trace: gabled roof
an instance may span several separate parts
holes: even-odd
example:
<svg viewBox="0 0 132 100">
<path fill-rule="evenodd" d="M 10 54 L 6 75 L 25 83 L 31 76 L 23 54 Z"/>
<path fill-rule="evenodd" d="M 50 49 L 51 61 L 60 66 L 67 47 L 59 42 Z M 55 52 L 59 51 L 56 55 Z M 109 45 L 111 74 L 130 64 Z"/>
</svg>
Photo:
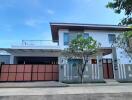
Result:
<svg viewBox="0 0 132 100">
<path fill-rule="evenodd" d="M 58 41 L 58 30 L 61 29 L 77 30 L 87 30 L 85 29 L 90 30 L 99 30 L 114 31 L 125 31 L 132 30 L 132 28 L 130 28 L 127 26 L 113 25 L 98 24 L 88 24 L 74 23 L 50 23 L 51 30 L 52 34 L 52 38 L 54 42 Z"/>
</svg>

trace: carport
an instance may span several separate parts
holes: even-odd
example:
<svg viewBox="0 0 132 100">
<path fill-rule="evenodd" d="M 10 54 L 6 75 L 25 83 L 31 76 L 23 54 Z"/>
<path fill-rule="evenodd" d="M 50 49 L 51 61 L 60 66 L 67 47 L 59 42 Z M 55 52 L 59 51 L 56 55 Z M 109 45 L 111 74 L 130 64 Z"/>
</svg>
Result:
<svg viewBox="0 0 132 100">
<path fill-rule="evenodd" d="M 1 65 L 1 68 L 0 73 L 1 71 L 0 77 L 0 81 L 3 82 L 15 82 L 32 81 L 58 81 L 59 78 L 58 77 L 59 72 L 58 67 L 58 58 L 60 51 L 61 50 L 39 49 L 11 49 L 7 48 L 9 49 L 1 49 L 4 50 L 11 54 L 10 64 L 7 64 Z"/>
<path fill-rule="evenodd" d="M 0 50 L 3 50 L 11 54 L 10 63 L 11 64 L 27 64 L 25 63 L 30 64 L 45 64 L 56 63 L 58 62 L 58 58 L 60 53 L 60 49 L 43 49 L 45 48 L 41 49 L 34 49 L 36 48 L 31 49 L 27 49 L 23 48 L 19 49 L 11 48 L 0 48 Z"/>
</svg>

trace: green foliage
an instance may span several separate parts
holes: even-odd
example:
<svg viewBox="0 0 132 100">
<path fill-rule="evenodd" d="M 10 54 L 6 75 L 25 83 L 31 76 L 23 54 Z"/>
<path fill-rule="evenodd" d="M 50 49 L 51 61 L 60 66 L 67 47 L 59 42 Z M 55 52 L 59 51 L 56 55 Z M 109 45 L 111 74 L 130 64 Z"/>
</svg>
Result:
<svg viewBox="0 0 132 100">
<path fill-rule="evenodd" d="M 77 53 L 77 51 L 79 52 L 88 51 L 92 51 L 90 52 L 95 51 L 96 47 L 96 41 L 91 37 L 90 37 L 86 39 L 85 39 L 82 37 L 75 39 L 71 41 L 70 48 L 71 49 L 76 50 Z"/>
<path fill-rule="evenodd" d="M 99 48 L 101 44 L 100 43 L 96 43 L 98 42 L 91 37 L 85 38 L 84 39 L 82 35 L 79 36 L 71 41 L 69 45 L 69 49 L 68 47 L 65 51 L 64 49 L 63 55 L 70 57 L 72 57 L 77 58 L 75 57 L 79 58 L 83 58 L 85 56 L 89 56 L 94 54 L 97 53 L 98 49 Z"/>
<path fill-rule="evenodd" d="M 121 22 L 122 23 L 118 23 L 120 24 L 127 25 L 132 24 L 132 15 L 131 17 L 132 11 L 132 0 L 113 0 L 113 2 L 108 2 L 107 6 L 105 7 L 113 9 L 115 13 L 121 14 L 119 13 L 124 12 L 126 13 L 124 14 L 128 17 L 124 18 L 123 19 Z"/>
<path fill-rule="evenodd" d="M 130 39 L 132 36 L 132 31 L 126 31 L 128 32 L 124 32 L 124 36 L 126 39 Z"/>
<path fill-rule="evenodd" d="M 81 64 L 77 65 L 79 66 L 78 69 L 78 75 L 80 76 L 82 84 L 83 82 L 83 74 L 86 66 L 87 60 L 88 62 L 88 57 L 93 55 L 97 53 L 101 44 L 99 43 L 91 37 L 85 38 L 81 35 L 79 35 L 79 36 L 71 41 L 69 45 L 69 48 L 68 48 L 62 52 L 62 55 L 69 58 L 76 59 L 81 59 L 83 60 Z"/>
<path fill-rule="evenodd" d="M 121 33 L 123 34 L 119 34 L 116 38 L 115 42 L 113 44 L 114 47 L 120 48 L 124 50 L 127 55 L 131 58 L 132 58 L 132 31 L 127 31 L 125 32 Z"/>
</svg>

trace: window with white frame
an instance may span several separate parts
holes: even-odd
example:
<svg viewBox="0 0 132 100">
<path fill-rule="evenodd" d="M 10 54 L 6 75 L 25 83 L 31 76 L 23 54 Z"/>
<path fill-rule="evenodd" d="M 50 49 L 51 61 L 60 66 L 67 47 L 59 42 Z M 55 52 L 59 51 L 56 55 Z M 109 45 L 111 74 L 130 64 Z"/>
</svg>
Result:
<svg viewBox="0 0 132 100">
<path fill-rule="evenodd" d="M 64 33 L 64 45 L 68 45 L 69 43 L 69 33 Z"/>
<path fill-rule="evenodd" d="M 114 42 L 116 38 L 115 34 L 108 34 L 109 43 L 113 43 Z"/>
<path fill-rule="evenodd" d="M 83 33 L 83 38 L 87 39 L 89 37 L 89 33 Z"/>
<path fill-rule="evenodd" d="M 64 45 L 69 45 L 69 42 L 76 38 L 80 36 L 83 36 L 85 39 L 89 37 L 89 33 L 85 33 L 81 32 L 80 33 L 78 32 L 74 33 L 76 32 L 73 32 L 69 33 L 64 33 L 64 38 L 63 36 L 64 40 Z"/>
</svg>

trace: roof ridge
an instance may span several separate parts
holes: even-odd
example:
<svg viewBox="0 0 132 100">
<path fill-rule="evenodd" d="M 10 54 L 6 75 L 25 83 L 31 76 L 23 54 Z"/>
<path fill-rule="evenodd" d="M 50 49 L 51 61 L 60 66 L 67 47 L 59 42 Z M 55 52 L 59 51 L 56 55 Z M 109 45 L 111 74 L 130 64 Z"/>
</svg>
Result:
<svg viewBox="0 0 132 100">
<path fill-rule="evenodd" d="M 66 25 L 70 24 L 68 25 L 73 25 L 71 24 L 76 25 L 86 25 L 91 26 L 89 25 L 94 26 L 116 26 L 127 27 L 129 26 L 123 25 L 118 25 L 106 24 L 92 24 L 80 23 L 69 23 L 61 22 L 63 23 L 59 22 L 50 22 L 50 25 L 55 24 Z"/>
</svg>

